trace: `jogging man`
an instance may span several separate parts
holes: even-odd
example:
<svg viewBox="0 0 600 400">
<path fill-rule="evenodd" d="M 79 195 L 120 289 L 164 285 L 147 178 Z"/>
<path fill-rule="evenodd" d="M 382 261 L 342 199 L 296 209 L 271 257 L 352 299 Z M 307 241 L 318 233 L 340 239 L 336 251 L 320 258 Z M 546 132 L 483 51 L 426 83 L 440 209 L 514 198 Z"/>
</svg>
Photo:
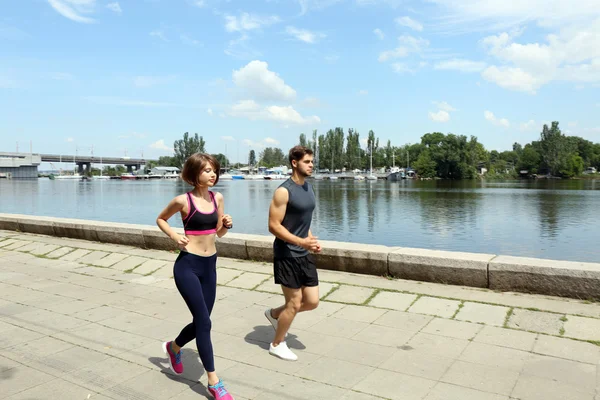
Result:
<svg viewBox="0 0 600 400">
<path fill-rule="evenodd" d="M 269 231 L 276 237 L 274 241 L 274 279 L 276 284 L 280 284 L 285 298 L 285 304 L 277 308 L 265 310 L 265 315 L 276 331 L 274 340 L 270 345 L 270 354 L 289 361 L 297 361 L 297 356 L 288 347 L 284 339 L 297 313 L 317 308 L 319 301 L 318 275 L 314 259 L 310 252 L 319 253 L 322 248 L 310 229 L 312 214 L 316 204 L 313 188 L 305 179 L 313 173 L 313 151 L 303 146 L 296 146 L 289 150 L 289 160 L 293 171 L 292 176 L 278 187 L 274 194 L 269 211 Z"/>
</svg>

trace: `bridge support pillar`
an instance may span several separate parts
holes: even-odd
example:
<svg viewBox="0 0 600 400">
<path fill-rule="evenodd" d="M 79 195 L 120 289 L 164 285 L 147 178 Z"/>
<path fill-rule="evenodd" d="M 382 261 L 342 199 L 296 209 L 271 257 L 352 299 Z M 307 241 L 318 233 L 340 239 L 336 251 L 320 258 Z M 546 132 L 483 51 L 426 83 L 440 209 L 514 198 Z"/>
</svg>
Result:
<svg viewBox="0 0 600 400">
<path fill-rule="evenodd" d="M 78 172 L 80 175 L 87 174 L 91 173 L 91 163 L 87 162 L 78 162 L 77 164 L 78 168 Z"/>
</svg>

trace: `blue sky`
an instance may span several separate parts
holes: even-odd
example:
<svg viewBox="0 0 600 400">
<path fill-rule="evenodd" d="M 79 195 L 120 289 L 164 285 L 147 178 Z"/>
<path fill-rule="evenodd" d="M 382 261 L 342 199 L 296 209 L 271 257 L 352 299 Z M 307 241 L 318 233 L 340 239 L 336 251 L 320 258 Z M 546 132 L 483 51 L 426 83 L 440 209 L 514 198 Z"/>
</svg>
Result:
<svg viewBox="0 0 600 400">
<path fill-rule="evenodd" d="M 488 149 L 508 150 L 515 141 L 526 143 L 538 138 L 543 123 L 559 120 L 564 131 L 600 143 L 600 85 L 600 8 L 598 0 L 525 0 L 512 5 L 504 0 L 203 0 L 26 0 L 4 2 L 0 20 L 0 152 L 28 148 L 31 139 L 34 152 L 75 154 L 111 155 L 156 157 L 170 154 L 173 142 L 186 131 L 203 135 L 209 152 L 227 152 L 232 160 L 247 158 L 248 150 L 276 145 L 285 149 L 296 143 L 299 133 L 323 132 L 337 126 L 356 128 L 364 139 L 371 128 L 384 144 L 389 138 L 394 145 L 418 142 L 424 133 L 435 131 L 477 136 Z"/>
</svg>

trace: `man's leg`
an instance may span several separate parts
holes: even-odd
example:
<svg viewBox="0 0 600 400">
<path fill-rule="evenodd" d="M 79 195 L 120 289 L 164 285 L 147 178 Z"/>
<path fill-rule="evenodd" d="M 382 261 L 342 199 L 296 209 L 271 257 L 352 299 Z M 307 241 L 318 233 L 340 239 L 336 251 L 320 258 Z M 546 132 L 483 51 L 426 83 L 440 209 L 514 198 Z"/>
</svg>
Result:
<svg viewBox="0 0 600 400">
<path fill-rule="evenodd" d="M 302 289 L 295 289 L 282 286 L 282 290 L 285 298 L 285 304 L 277 309 L 272 310 L 272 316 L 277 319 L 277 328 L 273 344 L 275 347 L 285 340 L 285 336 L 291 325 L 293 320 L 302 307 L 302 303 L 303 293 Z M 278 310 L 277 314 L 274 313 Z"/>
</svg>

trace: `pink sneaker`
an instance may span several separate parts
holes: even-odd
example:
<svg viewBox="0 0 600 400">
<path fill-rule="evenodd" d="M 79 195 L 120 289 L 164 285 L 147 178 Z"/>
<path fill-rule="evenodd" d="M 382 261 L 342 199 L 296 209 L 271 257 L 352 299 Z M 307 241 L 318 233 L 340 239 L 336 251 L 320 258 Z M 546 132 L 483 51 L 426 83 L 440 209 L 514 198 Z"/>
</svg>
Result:
<svg viewBox="0 0 600 400">
<path fill-rule="evenodd" d="M 225 388 L 222 381 L 220 380 L 216 385 L 212 386 L 208 385 L 208 389 L 210 394 L 216 399 L 214 400 L 234 400 L 233 396 L 231 396 Z"/>
<path fill-rule="evenodd" d="M 181 361 L 181 350 L 176 355 L 172 349 L 172 342 L 163 342 L 163 351 L 168 355 L 169 359 L 169 364 L 171 369 L 175 374 L 179 375 L 183 373 L 183 364 Z"/>
</svg>

